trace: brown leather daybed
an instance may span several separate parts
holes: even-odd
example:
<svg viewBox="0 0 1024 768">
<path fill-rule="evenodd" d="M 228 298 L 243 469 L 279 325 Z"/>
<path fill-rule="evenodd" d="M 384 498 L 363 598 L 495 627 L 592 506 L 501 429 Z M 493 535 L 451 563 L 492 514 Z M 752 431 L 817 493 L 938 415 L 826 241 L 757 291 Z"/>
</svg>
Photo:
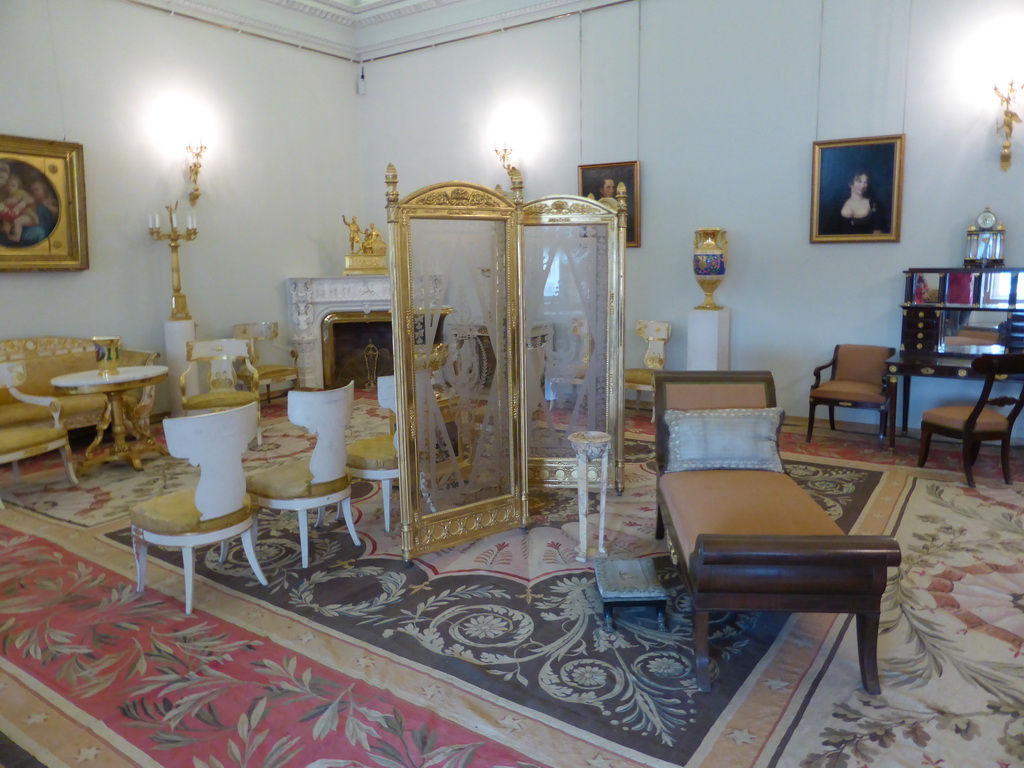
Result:
<svg viewBox="0 0 1024 768">
<path fill-rule="evenodd" d="M 900 564 L 900 546 L 889 536 L 847 535 L 782 469 L 777 443 L 782 414 L 777 405 L 771 372 L 659 372 L 655 374 L 656 442 L 658 515 L 656 537 L 663 538 L 667 529 L 671 555 L 691 593 L 694 610 L 694 648 L 697 683 L 701 691 L 710 691 L 708 615 L 711 611 L 835 612 L 856 614 L 861 679 L 865 690 L 876 695 L 880 690 L 876 655 L 881 597 L 886 584 L 887 568 Z"/>
</svg>

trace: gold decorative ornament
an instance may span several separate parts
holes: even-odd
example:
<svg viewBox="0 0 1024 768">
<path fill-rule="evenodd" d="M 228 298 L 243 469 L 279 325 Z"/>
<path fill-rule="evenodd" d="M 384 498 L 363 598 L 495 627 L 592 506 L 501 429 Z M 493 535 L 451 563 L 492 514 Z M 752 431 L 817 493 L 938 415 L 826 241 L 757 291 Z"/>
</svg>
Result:
<svg viewBox="0 0 1024 768">
<path fill-rule="evenodd" d="M 198 184 L 198 180 L 201 167 L 202 154 L 206 151 L 207 147 L 200 141 L 197 147 L 189 145 L 185 148 L 192 156 L 192 160 L 189 166 L 189 178 L 193 188 L 189 194 L 190 205 L 194 207 L 201 195 Z"/>
<path fill-rule="evenodd" d="M 1016 97 L 1017 91 L 1012 80 L 1008 84 L 1005 94 L 1000 90 L 998 86 L 994 86 L 994 91 L 999 99 L 1003 114 L 997 121 L 996 133 L 1003 132 L 1004 138 L 1000 154 L 1000 164 L 1001 170 L 1005 171 L 1009 169 L 1011 162 L 1011 140 L 1014 123 L 1021 123 L 1021 117 L 1011 109 Z"/>
<path fill-rule="evenodd" d="M 351 221 L 342 215 L 343 223 L 348 227 L 349 231 L 350 254 L 346 256 L 345 275 L 388 275 L 387 256 L 387 245 L 373 223 L 366 230 L 360 230 L 357 217 L 353 216 Z"/>
<path fill-rule="evenodd" d="M 696 229 L 694 241 L 693 268 L 696 281 L 705 295 L 705 301 L 694 309 L 720 311 L 722 306 L 716 304 L 713 299 L 714 292 L 724 279 L 727 265 L 727 241 L 726 230 L 717 228 Z"/>
<path fill-rule="evenodd" d="M 181 289 L 179 254 L 180 241 L 193 241 L 197 236 L 197 230 L 195 217 L 191 215 L 187 216 L 185 232 L 179 231 L 177 225 L 177 210 L 178 202 L 176 201 L 171 205 L 165 206 L 169 216 L 170 228 L 169 232 L 163 232 L 160 225 L 158 214 L 151 214 L 149 222 L 149 232 L 152 239 L 157 241 L 162 240 L 168 241 L 171 252 L 172 296 L 170 320 L 192 320 L 187 305 L 187 298 Z"/>
</svg>

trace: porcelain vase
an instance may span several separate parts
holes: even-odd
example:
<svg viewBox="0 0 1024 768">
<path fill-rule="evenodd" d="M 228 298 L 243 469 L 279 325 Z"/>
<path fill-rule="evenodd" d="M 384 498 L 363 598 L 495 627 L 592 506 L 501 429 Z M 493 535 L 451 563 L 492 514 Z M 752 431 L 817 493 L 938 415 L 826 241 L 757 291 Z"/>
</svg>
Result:
<svg viewBox="0 0 1024 768">
<path fill-rule="evenodd" d="M 116 336 L 92 337 L 96 355 L 97 366 L 102 375 L 109 376 L 117 373 L 120 360 L 121 338 Z"/>
<path fill-rule="evenodd" d="M 725 230 L 717 228 L 696 229 L 694 241 L 693 268 L 696 281 L 705 295 L 704 303 L 694 308 L 701 310 L 720 310 L 724 308 L 714 302 L 713 294 L 725 278 L 727 263 L 727 239 Z"/>
</svg>

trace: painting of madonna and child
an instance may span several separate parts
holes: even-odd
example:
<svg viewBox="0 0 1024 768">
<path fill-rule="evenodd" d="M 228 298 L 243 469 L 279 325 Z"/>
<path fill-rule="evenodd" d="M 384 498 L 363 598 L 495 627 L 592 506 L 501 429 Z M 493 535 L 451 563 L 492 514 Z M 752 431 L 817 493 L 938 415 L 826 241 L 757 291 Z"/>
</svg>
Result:
<svg viewBox="0 0 1024 768">
<path fill-rule="evenodd" d="M 88 268 L 85 204 L 85 187 L 82 165 L 83 145 L 66 142 L 0 135 L 0 271 L 79 270 Z"/>
<path fill-rule="evenodd" d="M 811 229 L 811 243 L 899 241 L 901 205 L 904 135 L 814 142 Z"/>
</svg>

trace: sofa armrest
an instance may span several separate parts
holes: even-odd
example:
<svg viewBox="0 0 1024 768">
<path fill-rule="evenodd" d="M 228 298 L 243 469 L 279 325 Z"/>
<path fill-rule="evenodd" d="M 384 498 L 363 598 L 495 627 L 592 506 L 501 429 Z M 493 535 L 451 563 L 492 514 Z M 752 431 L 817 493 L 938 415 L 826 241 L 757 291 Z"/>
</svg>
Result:
<svg viewBox="0 0 1024 768">
<path fill-rule="evenodd" d="M 898 544 L 891 537 L 850 535 L 834 536 L 800 536 L 701 534 L 697 538 L 695 555 L 706 565 L 820 565 L 825 558 L 828 563 L 840 566 L 874 563 L 897 567 L 901 561 L 901 552 Z"/>
<path fill-rule="evenodd" d="M 61 404 L 58 398 L 46 396 L 31 395 L 22 392 L 14 386 L 9 386 L 8 391 L 15 399 L 26 403 L 45 407 L 49 409 L 53 418 L 55 428 L 63 428 L 60 418 L 61 412 Z"/>
</svg>

